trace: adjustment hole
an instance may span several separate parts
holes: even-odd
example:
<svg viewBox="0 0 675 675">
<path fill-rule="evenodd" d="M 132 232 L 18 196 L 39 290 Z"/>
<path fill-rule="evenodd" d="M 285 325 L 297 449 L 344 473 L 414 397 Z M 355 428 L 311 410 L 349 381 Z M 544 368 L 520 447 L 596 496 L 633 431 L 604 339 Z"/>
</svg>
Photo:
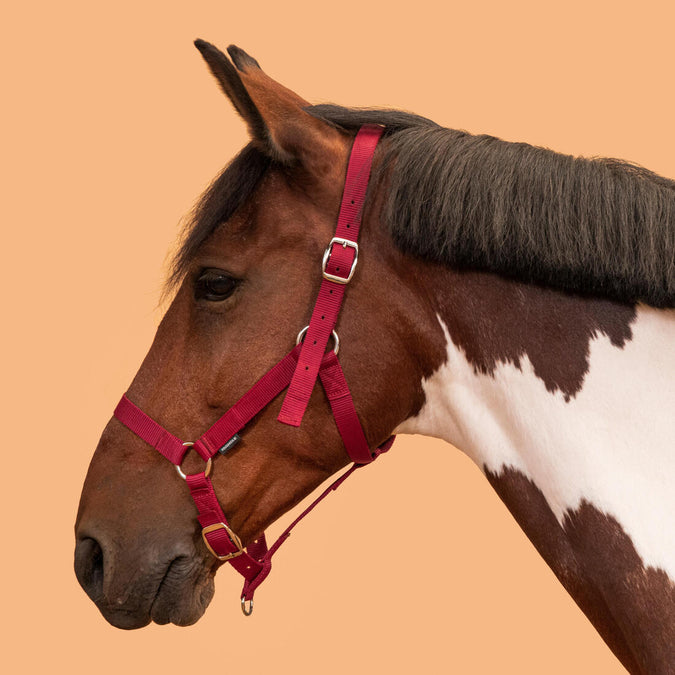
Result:
<svg viewBox="0 0 675 675">
<path fill-rule="evenodd" d="M 336 271 L 339 272 L 340 271 L 340 267 L 336 267 Z"/>
<path fill-rule="evenodd" d="M 313 345 L 316 345 L 317 343 L 317 342 L 315 339 L 313 342 Z"/>
<path fill-rule="evenodd" d="M 351 203 L 352 204 L 356 203 L 355 202 L 352 198 Z"/>
<path fill-rule="evenodd" d="M 333 295 L 331 294 L 333 294 L 333 290 L 331 289 L 329 292 L 329 294 Z"/>
<path fill-rule="evenodd" d="M 308 371 L 309 369 L 309 367 L 307 366 L 305 366 L 305 370 Z"/>
</svg>

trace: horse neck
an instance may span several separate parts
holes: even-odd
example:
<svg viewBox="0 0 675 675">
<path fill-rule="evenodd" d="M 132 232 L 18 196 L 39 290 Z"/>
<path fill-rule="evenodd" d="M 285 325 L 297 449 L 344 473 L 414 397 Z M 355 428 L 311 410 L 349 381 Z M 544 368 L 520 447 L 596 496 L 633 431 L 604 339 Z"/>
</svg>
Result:
<svg viewBox="0 0 675 675">
<path fill-rule="evenodd" d="M 598 298 L 583 298 L 503 279 L 492 275 L 426 267 L 420 276 L 434 301 L 439 330 L 445 342 L 446 356 L 431 375 L 421 380 L 426 400 L 418 414 L 399 425 L 398 433 L 417 433 L 442 438 L 468 454 L 489 477 L 501 476 L 506 470 L 516 471 L 539 489 L 559 523 L 584 501 L 617 518 L 628 531 L 640 532 L 639 554 L 649 563 L 666 568 L 675 579 L 675 538 L 665 541 L 658 523 L 650 532 L 647 523 L 656 523 L 655 509 L 663 509 L 663 518 L 675 511 L 675 497 L 663 480 L 664 468 L 673 466 L 674 435 L 668 412 L 675 409 L 675 388 L 671 377 L 675 369 L 672 341 L 675 336 L 675 311 L 630 306 Z M 644 500 L 644 488 L 652 489 L 652 500 Z"/>
<path fill-rule="evenodd" d="M 446 357 L 420 382 L 426 399 L 419 412 L 398 427 L 397 433 L 417 433 L 441 438 L 467 453 L 478 465 L 539 552 L 617 656 L 631 672 L 667 672 L 675 657 L 675 532 L 670 525 L 675 508 L 675 494 L 669 481 L 675 471 L 675 433 L 671 417 L 675 406 L 675 349 L 675 312 L 572 296 L 479 273 L 459 273 L 427 267 L 417 275 L 435 306 L 438 332 L 445 342 Z"/>
</svg>

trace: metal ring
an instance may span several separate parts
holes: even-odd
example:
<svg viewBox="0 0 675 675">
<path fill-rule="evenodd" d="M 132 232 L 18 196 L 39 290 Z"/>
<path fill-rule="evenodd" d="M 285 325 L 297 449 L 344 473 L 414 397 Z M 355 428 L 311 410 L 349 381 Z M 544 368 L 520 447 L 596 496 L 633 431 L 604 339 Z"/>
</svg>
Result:
<svg viewBox="0 0 675 675">
<path fill-rule="evenodd" d="M 243 596 L 241 599 L 241 604 L 242 612 L 243 612 L 245 616 L 250 616 L 253 612 L 253 599 L 249 600 L 248 610 L 246 604 L 246 600 Z"/>
<path fill-rule="evenodd" d="M 209 458 L 206 463 L 206 466 L 204 472 L 205 477 L 208 477 L 211 471 L 212 463 L 212 458 Z M 175 464 L 174 466 L 179 476 L 184 480 L 188 479 L 186 475 L 182 470 L 180 464 Z M 194 446 L 194 442 L 184 442 L 183 445 L 184 447 L 191 448 Z"/>
<path fill-rule="evenodd" d="M 337 333 L 334 329 L 331 334 L 334 341 L 334 345 L 333 352 L 337 355 L 339 351 L 340 343 L 339 338 Z M 296 345 L 300 344 L 303 340 L 305 335 L 309 329 L 309 325 L 301 330 L 298 335 L 296 341 Z"/>
</svg>

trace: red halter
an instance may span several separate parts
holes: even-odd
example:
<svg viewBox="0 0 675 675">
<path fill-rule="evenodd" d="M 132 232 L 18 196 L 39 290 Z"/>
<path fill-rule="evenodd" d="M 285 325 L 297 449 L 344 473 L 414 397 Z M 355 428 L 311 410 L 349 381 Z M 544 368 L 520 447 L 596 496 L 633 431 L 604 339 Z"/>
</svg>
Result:
<svg viewBox="0 0 675 675">
<path fill-rule="evenodd" d="M 295 525 L 332 491 L 338 488 L 354 470 L 372 461 L 390 448 L 394 440 L 393 436 L 372 452 L 369 448 L 337 355 L 339 344 L 335 328 L 346 285 L 352 279 L 358 258 L 357 240 L 374 151 L 383 130 L 381 126 L 365 125 L 357 133 L 350 156 L 335 236 L 326 247 L 322 265 L 323 279 L 309 325 L 301 331 L 294 349 L 263 376 L 216 422 L 195 442 L 183 442 L 148 416 L 124 395 L 114 412 L 114 416 L 134 433 L 157 450 L 176 466 L 177 473 L 186 481 L 197 508 L 204 542 L 211 553 L 220 560 L 229 562 L 245 579 L 241 601 L 245 615 L 252 614 L 254 592 L 271 571 L 271 557 L 287 538 Z M 239 434 L 250 421 L 288 386 L 288 390 L 278 420 L 299 427 L 318 375 L 325 392 L 346 450 L 354 465 L 329 486 L 281 535 L 268 550 L 264 534 L 244 548 L 240 539 L 230 528 L 217 499 L 209 476 L 213 457 L 218 453 L 224 454 L 240 440 Z M 182 459 L 191 447 L 207 462 L 204 472 L 185 476 L 181 469 Z M 333 350 L 325 352 L 331 333 L 335 342 Z"/>
</svg>

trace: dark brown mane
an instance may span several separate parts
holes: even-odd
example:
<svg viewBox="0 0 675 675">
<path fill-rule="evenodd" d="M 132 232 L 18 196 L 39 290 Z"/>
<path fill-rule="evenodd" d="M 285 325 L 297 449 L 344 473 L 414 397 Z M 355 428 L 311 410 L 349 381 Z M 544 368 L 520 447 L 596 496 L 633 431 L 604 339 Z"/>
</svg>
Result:
<svg viewBox="0 0 675 675">
<path fill-rule="evenodd" d="M 309 107 L 308 112 L 336 126 L 353 131 L 366 122 L 386 125 L 382 160 L 371 184 L 381 188 L 386 175 L 388 194 L 384 203 L 384 216 L 395 242 L 405 252 L 453 267 L 487 270 L 512 278 L 579 293 L 600 295 L 631 303 L 639 301 L 659 307 L 675 307 L 675 182 L 621 160 L 576 158 L 523 143 L 509 143 L 494 137 L 443 128 L 420 116 L 393 110 L 348 109 L 329 104 Z M 249 197 L 272 161 L 248 145 L 205 193 L 197 207 L 173 266 L 172 281 L 178 280 L 201 243 Z"/>
</svg>

